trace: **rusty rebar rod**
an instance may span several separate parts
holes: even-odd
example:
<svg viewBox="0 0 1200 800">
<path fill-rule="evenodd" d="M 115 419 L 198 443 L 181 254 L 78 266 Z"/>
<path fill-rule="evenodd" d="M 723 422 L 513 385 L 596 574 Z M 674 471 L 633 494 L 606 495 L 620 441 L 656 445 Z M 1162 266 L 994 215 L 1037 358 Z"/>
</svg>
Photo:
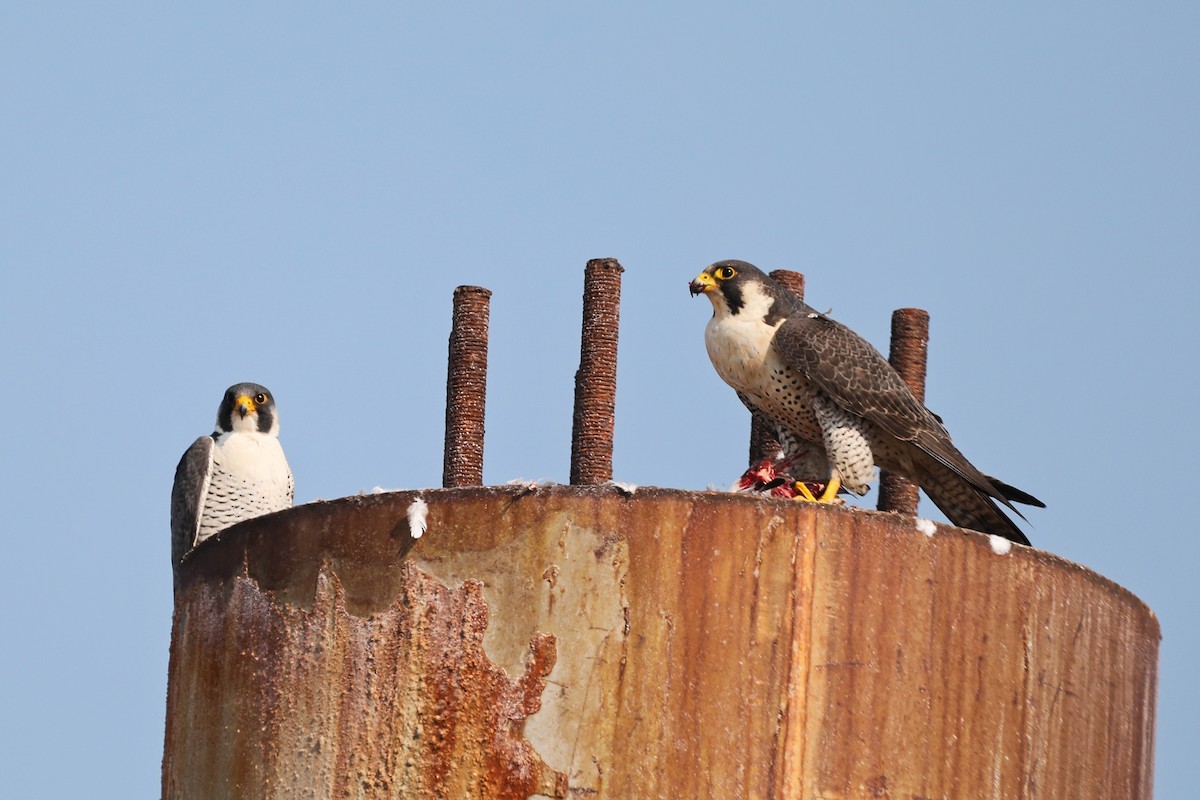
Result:
<svg viewBox="0 0 1200 800">
<path fill-rule="evenodd" d="M 459 286 L 454 290 L 452 328 L 449 339 L 443 478 L 443 486 L 447 488 L 482 485 L 489 318 L 491 292 L 486 288 L 475 286 Z"/>
<path fill-rule="evenodd" d="M 805 294 L 805 277 L 803 273 L 784 269 L 770 271 L 769 275 L 786 288 L 799 299 L 803 301 Z"/>
<path fill-rule="evenodd" d="M 929 332 L 929 315 L 925 310 L 914 308 L 904 308 L 893 311 L 891 323 L 891 339 L 889 361 L 904 380 L 919 401 L 924 402 L 927 365 L 927 356 Z M 913 516 L 917 513 L 919 498 L 918 487 L 906 478 L 882 469 L 880 478 L 878 506 L 879 511 L 891 511 Z"/>
<path fill-rule="evenodd" d="M 580 366 L 575 378 L 575 400 L 573 422 L 570 479 L 571 485 L 597 485 L 611 480 L 615 405 L 621 276 L 623 269 L 615 258 L 589 260 L 585 272 Z"/>
<path fill-rule="evenodd" d="M 774 455 L 779 449 L 779 445 L 775 438 L 774 433 L 759 415 L 752 415 L 749 452 L 749 465 L 753 467 L 764 458 Z M 803 301 L 805 292 L 805 279 L 803 273 L 787 270 L 774 270 L 769 273 L 770 277 L 774 279 Z"/>
</svg>

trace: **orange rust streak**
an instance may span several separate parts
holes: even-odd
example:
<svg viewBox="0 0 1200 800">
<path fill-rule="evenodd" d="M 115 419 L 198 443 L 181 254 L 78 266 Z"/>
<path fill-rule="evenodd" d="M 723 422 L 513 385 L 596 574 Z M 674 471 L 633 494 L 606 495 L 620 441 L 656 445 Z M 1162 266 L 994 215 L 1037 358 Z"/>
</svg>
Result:
<svg viewBox="0 0 1200 800">
<path fill-rule="evenodd" d="M 554 487 L 529 491 L 495 488 L 424 490 L 431 530 L 415 544 L 407 535 L 406 509 L 416 493 L 404 492 L 309 504 L 242 523 L 201 544 L 180 566 L 172 640 L 163 777 L 164 798 L 331 796 L 464 798 L 587 797 L 1026 797 L 1151 797 L 1158 623 L 1142 602 L 1109 581 L 1047 553 L 1022 547 L 996 556 L 984 536 L 942 527 L 930 538 L 896 515 L 730 495 L 641 488 L 631 498 L 610 487 Z"/>
</svg>

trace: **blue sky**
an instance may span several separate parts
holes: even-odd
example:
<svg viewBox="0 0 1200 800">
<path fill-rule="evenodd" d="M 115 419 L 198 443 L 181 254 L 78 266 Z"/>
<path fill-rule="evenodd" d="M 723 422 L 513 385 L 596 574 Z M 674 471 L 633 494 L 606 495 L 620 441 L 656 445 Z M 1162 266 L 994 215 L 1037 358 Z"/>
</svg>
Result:
<svg viewBox="0 0 1200 800">
<path fill-rule="evenodd" d="M 932 313 L 928 400 L 977 466 L 1045 499 L 1027 530 L 1035 543 L 1123 584 L 1152 606 L 1163 624 L 1156 796 L 1192 797 L 1191 760 L 1200 737 L 1195 512 L 1197 288 L 1200 259 L 1200 8 L 1192 4 L 736 4 L 618 2 L 579 8 L 561 3 L 314 6 L 12 5 L 0 11 L 0 288 L 1 415 L 7 424 L 0 473 L 7 569 L 0 611 L 0 761 L 12 797 L 157 797 L 171 606 L 167 505 L 175 462 L 192 439 L 209 431 L 223 390 L 235 381 L 258 380 L 276 393 L 299 502 L 368 490 L 440 484 L 446 341 L 453 286 L 473 283 L 493 289 L 485 481 L 567 477 L 583 266 L 589 258 L 615 256 L 625 265 L 615 453 L 618 480 L 691 489 L 730 482 L 744 465 L 747 415 L 709 366 L 701 338 L 709 304 L 689 299 L 685 283 L 710 261 L 731 257 L 808 274 L 808 299 L 885 349 L 891 309 L 915 305 Z"/>
</svg>

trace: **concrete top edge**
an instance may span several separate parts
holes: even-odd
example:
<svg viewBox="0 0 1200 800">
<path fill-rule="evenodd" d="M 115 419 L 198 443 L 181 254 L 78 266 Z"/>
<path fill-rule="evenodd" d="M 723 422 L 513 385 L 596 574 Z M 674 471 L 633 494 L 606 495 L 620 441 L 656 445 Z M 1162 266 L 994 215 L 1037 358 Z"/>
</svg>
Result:
<svg viewBox="0 0 1200 800">
<path fill-rule="evenodd" d="M 198 546 L 179 566 L 177 584 L 187 584 L 203 578 L 250 572 L 256 562 L 272 562 L 267 571 L 278 572 L 308 561 L 315 570 L 326 560 L 373 561 L 379 568 L 402 559 L 423 540 L 411 538 L 408 511 L 418 496 L 429 506 L 429 537 L 438 537 L 439 518 L 452 509 L 457 521 L 470 505 L 479 513 L 503 514 L 516 507 L 534 515 L 569 510 L 599 504 L 622 519 L 626 529 L 641 510 L 665 504 L 686 504 L 689 519 L 700 509 L 724 509 L 723 513 L 748 514 L 747 519 L 778 517 L 798 525 L 805 520 L 827 532 L 845 529 L 860 535 L 909 535 L 939 546 L 983 549 L 992 557 L 1027 560 L 1050 569 L 1074 573 L 1144 611 L 1161 638 L 1160 626 L 1153 611 L 1128 589 L 1086 567 L 1044 550 L 1012 544 L 1011 549 L 992 547 L 992 536 L 935 522 L 934 535 L 918 530 L 913 517 L 852 507 L 836 507 L 722 491 L 701 491 L 612 483 L 591 486 L 530 482 L 455 488 L 396 489 L 310 502 L 234 525 Z M 350 541 L 343 535 L 346 528 L 371 532 Z"/>
</svg>

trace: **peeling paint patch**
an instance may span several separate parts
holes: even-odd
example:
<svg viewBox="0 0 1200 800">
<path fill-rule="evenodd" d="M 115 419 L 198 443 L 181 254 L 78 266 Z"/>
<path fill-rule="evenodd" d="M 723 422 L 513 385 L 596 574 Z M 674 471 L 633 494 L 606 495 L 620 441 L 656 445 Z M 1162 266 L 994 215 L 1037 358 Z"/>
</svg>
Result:
<svg viewBox="0 0 1200 800">
<path fill-rule="evenodd" d="M 235 577 L 232 590 L 196 581 L 178 599 L 168 713 L 164 798 L 244 796 L 249 797 L 450 797 L 468 800 L 524 800 L 532 795 L 566 798 L 566 774 L 549 768 L 525 737 L 526 719 L 540 708 L 548 677 L 558 657 L 555 636 L 538 632 L 527 641 L 524 667 L 512 677 L 486 657 L 482 644 L 490 615 L 478 580 L 451 589 L 408 562 L 401 567 L 401 592 L 387 608 L 365 618 L 348 612 L 346 589 L 335 572 L 321 568 L 311 609 L 285 604 L 250 578 Z"/>
</svg>

